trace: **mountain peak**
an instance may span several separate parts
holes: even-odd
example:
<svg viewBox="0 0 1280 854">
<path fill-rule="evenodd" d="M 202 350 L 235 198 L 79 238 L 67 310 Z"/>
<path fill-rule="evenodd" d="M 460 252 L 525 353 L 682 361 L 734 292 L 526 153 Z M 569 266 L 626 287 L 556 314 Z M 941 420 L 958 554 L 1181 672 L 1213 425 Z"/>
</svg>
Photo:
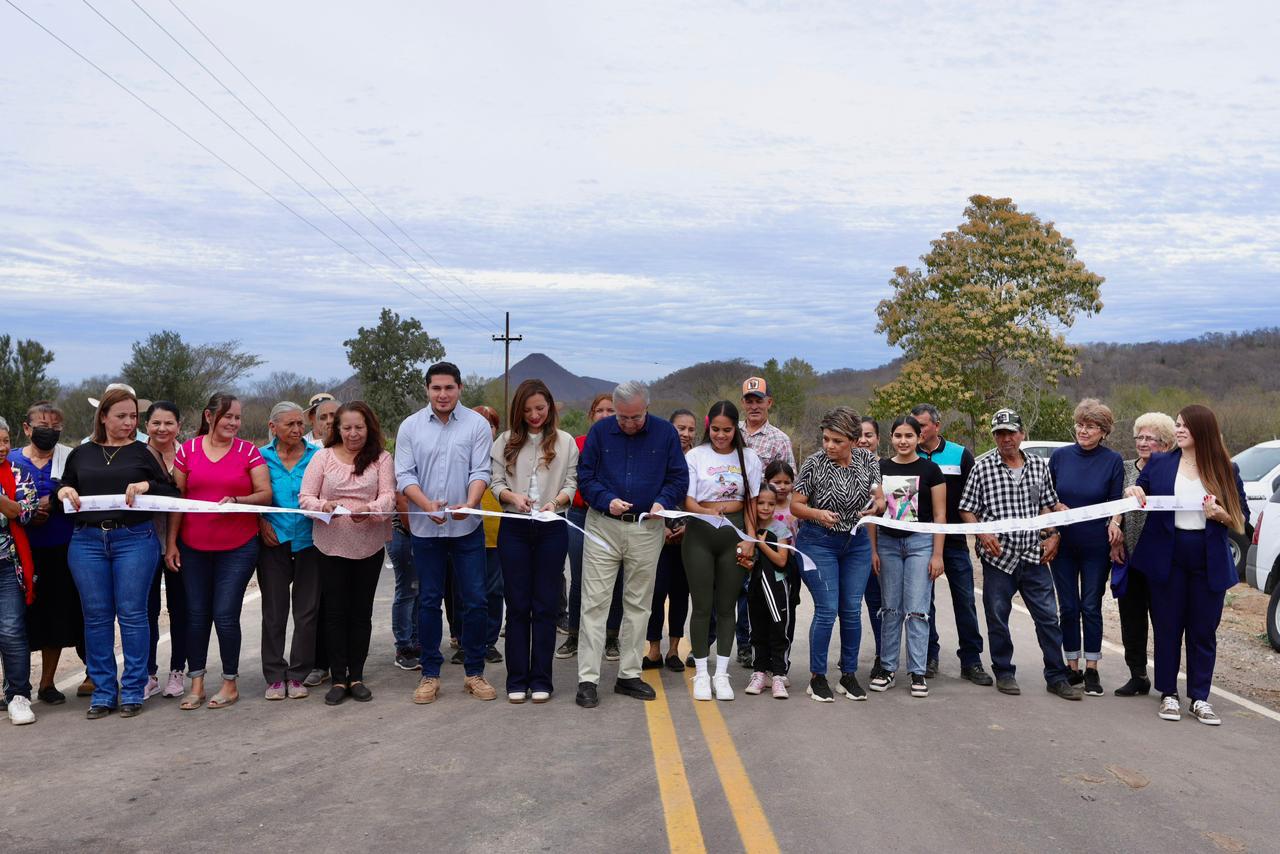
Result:
<svg viewBox="0 0 1280 854">
<path fill-rule="evenodd" d="M 547 385 L 558 402 L 569 403 L 588 403 L 595 394 L 611 391 L 617 383 L 609 380 L 574 374 L 543 353 L 531 353 L 510 367 L 510 385 L 513 390 L 521 382 L 527 379 L 540 379 Z"/>
</svg>

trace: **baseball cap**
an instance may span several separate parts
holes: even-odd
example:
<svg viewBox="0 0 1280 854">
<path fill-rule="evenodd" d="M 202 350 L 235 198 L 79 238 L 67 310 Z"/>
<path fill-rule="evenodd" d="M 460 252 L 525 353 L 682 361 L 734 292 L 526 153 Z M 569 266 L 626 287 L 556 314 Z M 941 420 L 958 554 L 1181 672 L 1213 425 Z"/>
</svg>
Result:
<svg viewBox="0 0 1280 854">
<path fill-rule="evenodd" d="M 308 402 L 307 410 L 309 411 L 316 408 L 320 403 L 337 400 L 333 394 L 326 392 L 320 392 L 311 396 Z"/>
<path fill-rule="evenodd" d="M 765 379 L 758 377 L 750 377 L 742 384 L 742 396 L 746 397 L 754 395 L 761 397 L 768 397 L 768 392 L 767 383 Z"/>
<path fill-rule="evenodd" d="M 993 415 L 991 423 L 991 430 L 993 433 L 1002 431 L 1013 432 L 1023 432 L 1023 426 L 1022 420 L 1018 413 L 1012 409 L 1006 408 L 1002 408 Z"/>
</svg>

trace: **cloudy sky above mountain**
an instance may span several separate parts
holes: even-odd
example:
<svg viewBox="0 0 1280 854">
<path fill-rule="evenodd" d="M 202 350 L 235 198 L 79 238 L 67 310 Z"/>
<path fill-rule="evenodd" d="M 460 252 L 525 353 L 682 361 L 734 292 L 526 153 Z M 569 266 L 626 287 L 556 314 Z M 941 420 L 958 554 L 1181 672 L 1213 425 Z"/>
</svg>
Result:
<svg viewBox="0 0 1280 854">
<path fill-rule="evenodd" d="M 821 369 L 876 366 L 893 355 L 873 326 L 894 265 L 915 264 L 931 239 L 959 222 L 969 194 L 1002 195 L 1060 225 L 1090 268 L 1106 277 L 1103 312 L 1070 330 L 1072 340 L 1151 340 L 1274 324 L 1280 315 L 1280 53 L 1280 13 L 1273 3 L 733 3 L 331 3 L 162 0 L 11 0 L 243 174 L 235 173 L 7 5 L 0 5 L 0 282 L 5 331 L 44 340 L 56 353 L 55 373 L 65 379 L 115 370 L 138 337 L 168 327 L 198 342 L 238 338 L 277 369 L 328 377 L 348 372 L 341 342 L 386 306 L 421 319 L 467 372 L 498 373 L 502 311 L 525 338 L 512 357 L 540 350 L 576 372 L 617 378 L 658 376 L 699 359 L 803 355 Z"/>
</svg>

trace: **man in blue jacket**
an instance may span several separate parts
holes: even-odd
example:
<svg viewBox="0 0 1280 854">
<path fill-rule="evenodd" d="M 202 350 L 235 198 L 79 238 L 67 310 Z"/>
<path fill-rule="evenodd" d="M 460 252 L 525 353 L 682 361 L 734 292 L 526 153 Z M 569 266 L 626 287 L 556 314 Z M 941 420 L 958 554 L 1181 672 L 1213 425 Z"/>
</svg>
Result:
<svg viewBox="0 0 1280 854">
<path fill-rule="evenodd" d="M 648 414 L 648 388 L 640 382 L 626 382 L 614 389 L 615 418 L 603 418 L 590 428 L 579 460 L 578 487 L 588 506 L 584 547 L 578 649 L 579 685 L 575 702 L 586 709 L 598 706 L 598 688 L 608 612 L 618 572 L 623 574 L 623 615 L 620 630 L 621 656 L 614 692 L 646 700 L 655 699 L 655 691 L 641 680 L 641 645 L 645 638 L 651 608 L 657 561 L 664 541 L 662 519 L 640 520 L 641 514 L 679 506 L 688 490 L 688 471 L 677 432 L 669 422 Z"/>
</svg>

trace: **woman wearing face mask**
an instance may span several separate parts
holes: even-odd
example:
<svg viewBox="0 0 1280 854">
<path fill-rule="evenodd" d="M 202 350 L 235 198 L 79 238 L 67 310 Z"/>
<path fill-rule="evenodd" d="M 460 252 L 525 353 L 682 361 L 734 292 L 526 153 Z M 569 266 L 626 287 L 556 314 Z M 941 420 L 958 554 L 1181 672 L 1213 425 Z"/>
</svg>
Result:
<svg viewBox="0 0 1280 854">
<path fill-rule="evenodd" d="M 663 666 L 660 645 L 665 619 L 669 625 L 668 653 L 665 660 L 666 666 L 674 672 L 682 672 L 686 667 L 679 654 L 679 645 L 682 638 L 689 607 L 689 589 L 681 552 L 681 546 L 686 528 L 684 520 L 666 520 L 664 544 L 658 559 L 650 619 L 647 634 L 649 649 L 642 661 L 643 669 L 657 669 Z M 678 433 L 683 451 L 687 454 L 692 448 L 696 437 L 696 417 L 688 409 L 676 409 L 669 418 Z"/>
<path fill-rule="evenodd" d="M 731 630 L 718 633 L 715 677 L 708 672 L 710 621 L 713 610 L 719 627 L 732 627 L 736 619 L 736 609 L 743 578 L 755 561 L 754 542 L 744 542 L 729 524 L 717 528 L 702 519 L 691 519 L 681 548 L 692 600 L 691 641 L 696 670 L 693 686 L 694 700 L 735 699 L 727 669 L 736 635 Z M 690 480 L 683 509 L 692 513 L 719 515 L 754 539 L 756 516 L 755 501 L 764 472 L 757 452 L 745 446 L 737 409 L 731 402 L 723 400 L 711 405 L 702 442 L 685 454 Z"/>
<path fill-rule="evenodd" d="M 26 529 L 39 582 L 39 594 L 26 612 L 27 635 L 30 649 L 41 651 L 41 673 L 37 694 L 38 700 L 51 705 L 63 704 L 66 698 L 54 685 L 55 675 L 63 648 L 75 648 L 84 659 L 84 630 L 80 599 L 67 562 L 67 555 L 74 528 L 72 518 L 64 514 L 56 495 L 71 448 L 59 443 L 64 414 L 50 401 L 39 401 L 29 407 L 22 427 L 29 444 L 8 454 L 11 465 L 26 474 L 35 485 L 38 499 L 37 509 Z M 93 684 L 88 683 L 81 688 L 91 693 Z"/>
<path fill-rule="evenodd" d="M 185 591 L 180 573 L 167 570 L 162 555 L 152 587 L 148 605 L 150 635 L 149 678 L 145 696 L 149 697 L 161 690 L 158 683 L 158 667 L 159 615 L 161 607 L 161 576 L 164 580 L 164 590 L 169 619 L 170 643 L 170 668 L 162 696 L 172 698 L 181 697 L 185 689 L 187 614 Z M 144 417 L 149 446 L 159 454 L 167 471 L 173 477 L 180 425 L 180 414 L 176 403 L 161 400 L 151 404 Z M 167 542 L 168 514 L 157 514 L 154 518 L 159 542 Z"/>
</svg>

